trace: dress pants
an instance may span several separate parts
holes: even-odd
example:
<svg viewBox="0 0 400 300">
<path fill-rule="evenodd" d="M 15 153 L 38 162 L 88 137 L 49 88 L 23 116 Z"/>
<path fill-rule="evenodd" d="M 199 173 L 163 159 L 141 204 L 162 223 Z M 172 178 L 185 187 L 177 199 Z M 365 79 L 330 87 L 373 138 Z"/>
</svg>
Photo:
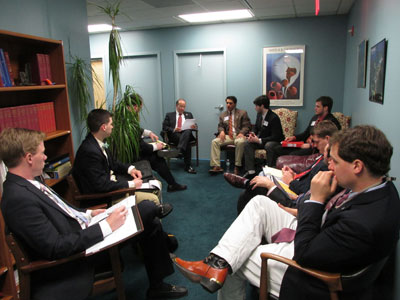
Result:
<svg viewBox="0 0 400 300">
<path fill-rule="evenodd" d="M 172 185 L 176 184 L 175 178 L 173 176 L 164 158 L 158 156 L 156 152 L 152 152 L 148 154 L 143 155 L 143 153 L 139 159 L 140 160 L 148 160 L 150 163 L 152 170 L 156 171 L 167 183 L 168 185 Z"/>
<path fill-rule="evenodd" d="M 185 131 L 178 132 L 174 132 L 169 135 L 169 140 L 176 145 L 177 145 L 178 150 L 184 155 L 184 161 L 185 167 L 189 167 L 191 164 L 191 147 L 190 142 L 194 140 L 191 130 L 183 130 Z"/>
<path fill-rule="evenodd" d="M 221 146 L 230 145 L 234 144 L 236 146 L 235 151 L 235 166 L 239 166 L 238 167 L 242 166 L 242 159 L 244 150 L 244 146 L 246 142 L 246 138 L 236 138 L 236 135 L 234 135 L 232 140 L 227 134 L 225 137 L 225 141 L 223 142 L 218 138 L 213 139 L 211 143 L 211 153 L 210 166 L 212 167 L 216 166 L 220 166 L 220 160 Z"/>
<path fill-rule="evenodd" d="M 246 142 L 244 148 L 245 166 L 245 170 L 247 171 L 251 170 L 255 170 L 255 150 L 260 149 L 265 149 L 267 153 L 267 163 L 268 167 L 272 163 L 274 154 L 273 153 L 273 148 L 279 145 L 279 143 L 275 141 L 271 141 L 269 142 L 268 142 L 264 145 L 256 143 L 252 143 Z"/>
<path fill-rule="evenodd" d="M 218 294 L 218 300 L 243 300 L 245 296 L 246 281 L 248 281 L 253 285 L 259 287 L 260 283 L 261 265 L 261 260 L 260 253 L 265 252 L 274 253 L 292 259 L 294 252 L 294 242 L 288 243 L 275 243 L 259 245 L 263 236 L 267 242 L 270 243 L 272 236 L 283 228 L 290 228 L 295 230 L 297 226 L 297 219 L 293 216 L 282 209 L 278 207 L 277 203 L 264 196 L 255 196 L 247 205 L 225 233 L 217 245 L 211 252 L 225 259 L 231 267 L 232 271 L 227 277 L 224 285 Z M 268 281 L 269 292 L 279 297 L 281 283 L 286 270 L 287 266 L 281 263 L 271 260 L 268 264 L 269 276 Z"/>
</svg>

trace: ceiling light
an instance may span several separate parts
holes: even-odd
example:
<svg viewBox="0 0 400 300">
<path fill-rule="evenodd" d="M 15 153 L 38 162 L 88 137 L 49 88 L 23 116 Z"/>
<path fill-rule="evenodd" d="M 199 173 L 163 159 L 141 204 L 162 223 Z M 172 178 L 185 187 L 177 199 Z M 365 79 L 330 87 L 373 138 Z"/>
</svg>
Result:
<svg viewBox="0 0 400 300">
<path fill-rule="evenodd" d="M 106 32 L 111 31 L 112 27 L 111 25 L 107 24 L 97 24 L 93 25 L 88 25 L 88 31 L 89 33 L 102 32 Z M 120 29 L 122 28 L 116 27 L 116 29 Z"/>
<path fill-rule="evenodd" d="M 231 20 L 251 18 L 253 17 L 253 15 L 249 10 L 245 9 L 243 10 L 239 10 L 223 11 L 203 13 L 191 14 L 179 15 L 178 17 L 188 22 L 194 23 L 199 22 L 209 22 L 216 21 Z"/>
</svg>

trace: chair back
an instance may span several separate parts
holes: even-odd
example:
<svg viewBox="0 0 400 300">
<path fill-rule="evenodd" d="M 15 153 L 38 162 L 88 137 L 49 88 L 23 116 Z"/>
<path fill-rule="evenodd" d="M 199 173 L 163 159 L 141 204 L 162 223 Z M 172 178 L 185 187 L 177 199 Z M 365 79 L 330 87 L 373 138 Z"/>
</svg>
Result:
<svg viewBox="0 0 400 300">
<path fill-rule="evenodd" d="M 281 108 L 277 109 L 274 109 L 273 112 L 274 112 L 279 116 L 285 138 L 291 136 L 293 136 L 295 132 L 297 121 L 298 112 L 285 108 Z"/>
<path fill-rule="evenodd" d="M 333 116 L 337 119 L 340 124 L 342 129 L 346 129 L 350 127 L 351 119 L 351 117 L 349 116 L 347 116 L 340 112 L 332 112 Z"/>
</svg>

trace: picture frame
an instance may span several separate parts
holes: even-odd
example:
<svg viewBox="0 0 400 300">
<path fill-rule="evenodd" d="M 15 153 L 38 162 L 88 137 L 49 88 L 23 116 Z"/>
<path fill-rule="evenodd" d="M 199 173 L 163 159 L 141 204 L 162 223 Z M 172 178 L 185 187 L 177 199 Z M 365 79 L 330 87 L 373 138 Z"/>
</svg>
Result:
<svg viewBox="0 0 400 300">
<path fill-rule="evenodd" d="M 366 86 L 366 80 L 367 60 L 368 44 L 368 40 L 362 40 L 358 47 L 358 59 L 357 80 L 357 88 L 365 88 Z"/>
<path fill-rule="evenodd" d="M 369 99 L 370 101 L 378 103 L 383 104 L 384 98 L 384 91 L 386 62 L 387 40 L 383 39 L 372 47 L 371 47 L 370 70 L 370 76 Z"/>
<path fill-rule="evenodd" d="M 305 45 L 293 45 L 289 46 L 267 47 L 263 48 L 263 93 L 269 97 L 271 106 L 303 106 L 304 76 L 305 52 Z"/>
</svg>

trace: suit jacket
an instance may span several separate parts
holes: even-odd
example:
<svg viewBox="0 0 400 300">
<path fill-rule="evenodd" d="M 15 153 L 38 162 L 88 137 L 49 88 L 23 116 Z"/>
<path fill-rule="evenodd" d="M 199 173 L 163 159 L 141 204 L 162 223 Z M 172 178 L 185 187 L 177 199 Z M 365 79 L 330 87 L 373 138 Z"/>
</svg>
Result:
<svg viewBox="0 0 400 300">
<path fill-rule="evenodd" d="M 250 120 L 246 111 L 245 110 L 235 109 L 234 120 L 234 126 L 236 133 L 237 134 L 241 133 L 244 135 L 248 134 L 250 130 L 251 126 Z M 223 130 L 227 135 L 229 131 L 229 119 L 225 120 L 226 117 L 229 117 L 229 112 L 227 111 L 222 112 L 219 117 L 218 132 L 219 133 Z"/>
<path fill-rule="evenodd" d="M 176 126 L 177 121 L 176 116 L 176 112 L 174 111 L 175 112 L 170 112 L 166 114 L 165 118 L 162 125 L 163 131 L 167 132 L 169 138 L 172 133 L 173 133 Z M 193 116 L 191 112 L 186 112 L 186 111 L 182 114 L 184 114 L 185 119 L 193 119 Z"/>
<path fill-rule="evenodd" d="M 280 142 L 284 139 L 282 128 L 279 116 L 275 114 L 272 110 L 269 109 L 264 119 L 262 118 L 262 114 L 260 113 L 257 114 L 256 123 L 255 122 L 254 132 L 262 141 L 262 145 L 265 145 L 266 143 L 271 141 Z"/>
<path fill-rule="evenodd" d="M 311 170 L 303 176 L 294 180 L 289 184 L 289 188 L 294 192 L 297 194 L 306 193 L 310 188 L 312 178 L 320 171 L 328 171 L 328 167 L 324 161 L 323 159 L 317 164 L 315 164 L 310 167 Z M 320 157 L 319 155 L 316 159 L 316 162 Z"/>
<path fill-rule="evenodd" d="M 311 134 L 311 130 L 315 125 L 315 123 L 318 118 L 317 114 L 316 116 L 315 114 L 310 121 L 308 126 L 305 131 L 299 134 L 295 135 L 297 141 L 303 141 L 305 142 L 310 135 Z M 341 127 L 341 126 L 337 119 L 330 113 L 328 113 L 323 120 L 328 120 L 333 122 L 340 131 Z"/>
<path fill-rule="evenodd" d="M 75 159 L 73 169 L 73 175 L 81 192 L 84 193 L 97 193 L 108 192 L 123 188 L 128 188 L 129 186 L 127 179 L 121 179 L 116 182 L 110 180 L 110 173 L 111 169 L 116 175 L 122 175 L 126 177 L 128 176 L 127 171 L 129 167 L 129 164 L 124 164 L 113 158 L 111 153 L 107 148 L 106 151 L 108 158 L 104 155 L 97 141 L 91 133 L 89 133 L 78 149 Z"/>
<path fill-rule="evenodd" d="M 7 228 L 21 241 L 32 259 L 44 259 L 51 260 L 66 257 L 82 251 L 102 240 L 103 236 L 99 225 L 97 224 L 82 230 L 78 222 L 64 211 L 41 191 L 27 180 L 9 172 L 4 183 L 4 192 L 1 203 L 2 211 Z M 80 259 L 50 269 L 37 271 L 32 274 L 31 290 L 31 299 L 85 299 L 92 289 L 94 269 L 87 259 Z M 79 208 L 74 208 L 81 211 Z"/>
<path fill-rule="evenodd" d="M 398 193 L 395 187 L 391 182 L 387 182 L 382 188 L 359 194 L 338 208 L 332 210 L 327 216 L 325 223 L 321 226 L 321 221 L 325 206 L 314 203 L 303 203 L 299 205 L 298 216 L 298 222 L 294 244 L 295 248 L 294 258 L 300 265 L 329 272 L 351 273 L 359 270 L 389 255 L 396 245 L 399 237 L 400 221 L 398 214 L 400 210 L 400 201 Z M 292 269 L 288 268 L 282 283 L 280 299 L 329 299 L 327 288 L 320 282 Z M 359 297 L 342 292 L 339 299 L 371 299 L 372 292 L 365 288 L 359 292 Z"/>
</svg>

